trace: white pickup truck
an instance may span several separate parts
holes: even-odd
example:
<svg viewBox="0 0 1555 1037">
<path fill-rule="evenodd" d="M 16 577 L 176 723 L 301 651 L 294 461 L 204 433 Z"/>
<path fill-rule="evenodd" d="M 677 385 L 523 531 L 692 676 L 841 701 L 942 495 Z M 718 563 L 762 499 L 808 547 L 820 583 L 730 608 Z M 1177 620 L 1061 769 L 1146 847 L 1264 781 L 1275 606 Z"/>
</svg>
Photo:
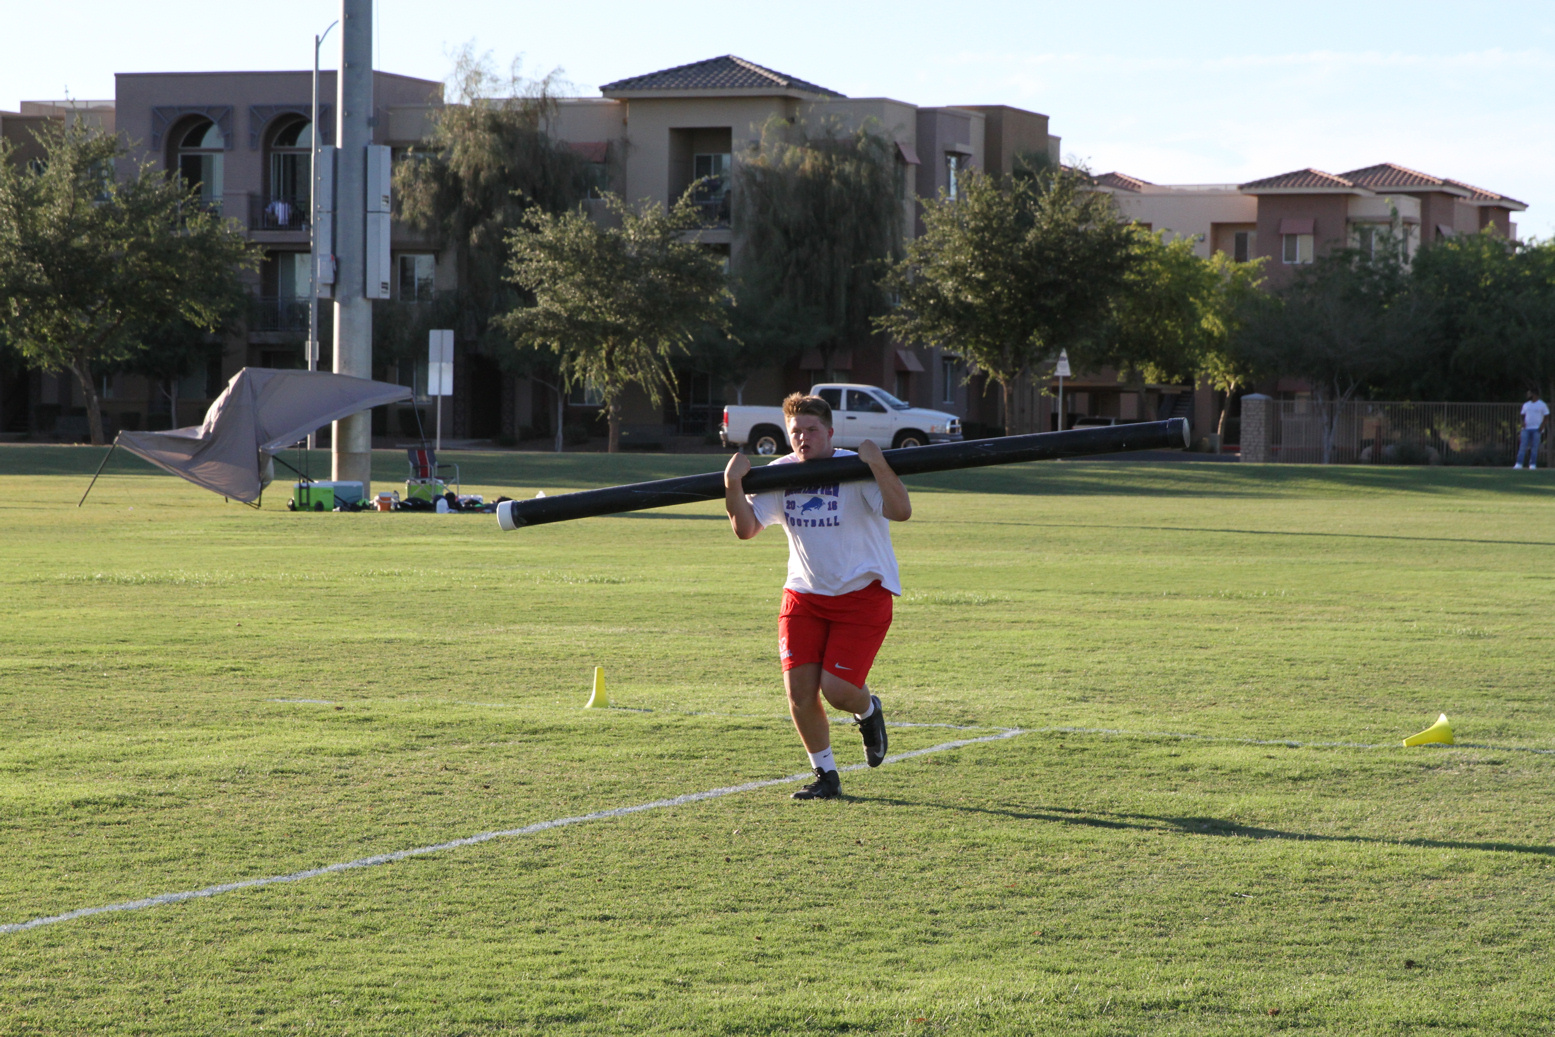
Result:
<svg viewBox="0 0 1555 1037">
<path fill-rule="evenodd" d="M 834 446 L 853 449 L 868 438 L 883 447 L 905 447 L 962 440 L 960 418 L 945 412 L 914 407 L 877 387 L 863 384 L 825 383 L 812 386 L 810 393 L 826 400 L 833 412 Z M 726 405 L 721 428 L 722 443 L 761 455 L 786 454 L 790 450 L 782 408 L 774 406 Z"/>
</svg>

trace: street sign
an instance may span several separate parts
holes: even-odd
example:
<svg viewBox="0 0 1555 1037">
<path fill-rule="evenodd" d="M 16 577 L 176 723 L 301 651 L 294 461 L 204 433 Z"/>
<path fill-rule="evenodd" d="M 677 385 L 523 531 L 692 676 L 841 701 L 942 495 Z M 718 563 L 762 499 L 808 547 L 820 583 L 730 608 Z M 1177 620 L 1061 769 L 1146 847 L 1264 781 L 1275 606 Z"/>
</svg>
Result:
<svg viewBox="0 0 1555 1037">
<path fill-rule="evenodd" d="M 446 329 L 437 329 L 429 331 L 429 359 L 426 395 L 438 397 L 453 395 L 454 331 Z"/>
<path fill-rule="evenodd" d="M 1058 359 L 1055 374 L 1059 377 L 1067 378 L 1072 376 L 1069 360 L 1067 354 L 1067 350 L 1062 350 Z"/>
<path fill-rule="evenodd" d="M 453 395 L 454 349 L 454 332 L 449 329 L 434 329 L 429 332 L 429 357 L 426 395 L 436 397 L 435 425 L 436 449 L 440 452 L 442 426 L 441 409 L 442 397 Z"/>
</svg>

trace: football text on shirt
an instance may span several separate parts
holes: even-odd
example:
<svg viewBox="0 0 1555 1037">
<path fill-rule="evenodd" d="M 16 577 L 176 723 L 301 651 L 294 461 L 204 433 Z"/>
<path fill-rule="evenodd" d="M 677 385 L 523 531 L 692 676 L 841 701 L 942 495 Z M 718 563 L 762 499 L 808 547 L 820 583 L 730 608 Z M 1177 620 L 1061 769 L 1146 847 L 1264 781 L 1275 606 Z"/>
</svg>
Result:
<svg viewBox="0 0 1555 1037">
<path fill-rule="evenodd" d="M 784 518 L 789 527 L 840 527 L 839 484 L 817 486 L 792 488 L 785 491 Z"/>
</svg>

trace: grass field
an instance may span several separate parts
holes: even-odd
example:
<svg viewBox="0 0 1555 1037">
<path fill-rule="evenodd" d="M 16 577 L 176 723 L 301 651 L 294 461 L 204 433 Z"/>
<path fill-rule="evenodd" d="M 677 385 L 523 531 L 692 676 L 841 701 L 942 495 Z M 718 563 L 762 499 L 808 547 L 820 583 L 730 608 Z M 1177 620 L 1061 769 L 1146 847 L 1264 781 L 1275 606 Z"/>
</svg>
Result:
<svg viewBox="0 0 1555 1037">
<path fill-rule="evenodd" d="M 1022 733 L 845 774 L 843 801 L 798 805 L 789 783 L 489 841 L 279 884 L 0 933 L 0 1034 L 204 1034 L 262 1030 L 322 1034 L 1548 1034 L 1555 1014 L 1555 701 L 1555 483 L 1546 472 L 1061 463 L 914 479 L 915 519 L 894 531 L 906 592 L 872 680 L 894 725 L 891 740 L 895 752 L 1018 730 Z M 278 492 L 256 513 L 119 457 L 81 510 L 73 507 L 101 451 L 11 445 L 0 459 L 0 925 L 297 871 L 799 773 L 806 763 L 785 717 L 775 658 L 775 612 L 786 552 L 777 530 L 741 545 L 714 504 L 500 533 L 492 516 L 289 514 Z M 467 490 L 518 496 L 710 469 L 718 457 L 461 456 Z M 1464 745 L 1404 750 L 1398 742 L 1446 711 Z M 620 709 L 583 710 L 596 664 Z M 839 758 L 863 759 L 855 732 L 838 728 Z M 404 460 L 383 454 L 377 477 L 400 477 Z"/>
</svg>

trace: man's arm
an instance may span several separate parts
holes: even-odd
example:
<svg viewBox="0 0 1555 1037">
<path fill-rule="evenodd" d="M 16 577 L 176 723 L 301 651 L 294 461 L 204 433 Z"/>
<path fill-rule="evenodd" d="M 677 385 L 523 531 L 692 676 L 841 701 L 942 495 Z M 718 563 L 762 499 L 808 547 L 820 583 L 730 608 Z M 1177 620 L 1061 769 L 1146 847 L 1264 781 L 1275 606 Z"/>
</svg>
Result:
<svg viewBox="0 0 1555 1037">
<path fill-rule="evenodd" d="M 870 468 L 881 491 L 882 499 L 882 513 L 888 520 L 901 522 L 910 519 L 912 511 L 907 490 L 885 459 L 879 447 L 872 440 L 866 440 L 858 446 L 857 454 Z"/>
<path fill-rule="evenodd" d="M 752 506 L 745 496 L 742 481 L 751 468 L 749 460 L 742 452 L 735 452 L 727 464 L 724 476 L 726 492 L 726 508 L 735 535 L 742 540 L 750 539 L 761 532 L 762 527 L 757 519 Z"/>
</svg>

